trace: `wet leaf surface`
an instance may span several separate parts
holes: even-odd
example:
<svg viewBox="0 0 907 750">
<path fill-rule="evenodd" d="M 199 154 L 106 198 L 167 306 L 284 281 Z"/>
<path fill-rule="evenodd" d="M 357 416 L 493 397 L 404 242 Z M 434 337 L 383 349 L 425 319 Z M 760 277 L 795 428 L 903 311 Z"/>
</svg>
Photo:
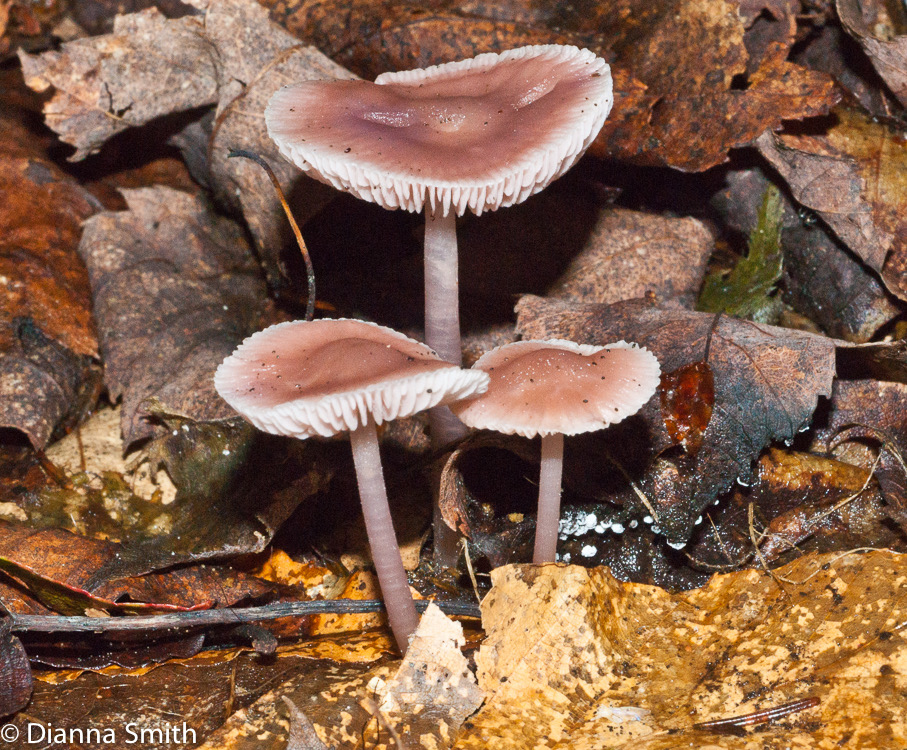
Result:
<svg viewBox="0 0 907 750">
<path fill-rule="evenodd" d="M 26 653 L 19 639 L 9 632 L 9 618 L 2 618 L 0 622 L 0 718 L 13 714 L 25 707 L 31 697 L 33 680 Z"/>
<path fill-rule="evenodd" d="M 518 305 L 518 329 L 526 339 L 567 338 L 583 343 L 601 345 L 626 339 L 651 349 L 666 373 L 702 360 L 710 337 L 708 364 L 714 375 L 715 399 L 712 418 L 703 435 L 703 447 L 694 459 L 664 454 L 662 466 L 635 477 L 657 512 L 659 526 L 672 541 L 685 541 L 702 510 L 739 477 L 747 479 L 758 453 L 773 440 L 792 441 L 800 430 L 808 427 L 819 396 L 830 395 L 835 365 L 835 347 L 831 341 L 820 336 L 723 317 L 682 310 L 659 309 L 639 300 L 609 305 L 576 304 L 525 296 Z M 629 467 L 640 466 L 638 455 L 630 461 L 621 457 L 635 451 L 647 451 L 653 458 L 673 445 L 655 399 L 638 415 L 604 434 L 611 452 Z M 623 503 L 638 508 L 639 517 L 649 512 L 631 492 Z"/>
</svg>

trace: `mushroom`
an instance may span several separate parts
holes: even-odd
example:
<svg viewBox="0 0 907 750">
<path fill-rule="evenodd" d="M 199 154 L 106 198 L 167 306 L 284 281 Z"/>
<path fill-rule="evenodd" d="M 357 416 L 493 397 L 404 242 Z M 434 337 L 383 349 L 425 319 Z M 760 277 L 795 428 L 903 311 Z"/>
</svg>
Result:
<svg viewBox="0 0 907 750">
<path fill-rule="evenodd" d="M 521 202 L 567 171 L 577 161 L 601 129 L 614 101 L 608 63 L 588 50 L 566 45 L 540 45 L 478 55 L 474 58 L 420 69 L 379 75 L 374 82 L 342 80 L 308 81 L 281 89 L 273 95 L 264 113 L 268 132 L 284 156 L 313 177 L 382 207 L 425 213 L 425 340 L 445 361 L 461 364 L 456 218 L 470 208 L 476 214 Z M 429 411 L 433 447 L 441 448 L 464 437 L 467 429 L 443 407 Z M 456 534 L 444 525 L 435 503 L 435 557 L 441 565 L 452 566 L 456 559 Z"/>
<path fill-rule="evenodd" d="M 637 412 L 654 394 L 659 384 L 660 366 L 655 356 L 645 349 L 623 341 L 605 346 L 581 345 L 568 340 L 527 341 L 500 346 L 484 354 L 472 367 L 489 373 L 490 381 L 486 393 L 470 401 L 452 405 L 451 409 L 467 426 L 529 437 L 541 436 L 541 459 L 537 523 L 533 559 L 535 563 L 554 562 L 559 522 L 564 436 L 600 430 Z"/>
<path fill-rule="evenodd" d="M 389 208 L 425 213 L 425 341 L 446 361 L 461 364 L 455 217 L 470 209 L 476 214 L 521 202 L 567 171 L 590 145 L 607 118 L 613 99 L 609 65 L 590 51 L 567 45 L 541 45 L 479 55 L 475 58 L 420 69 L 379 75 L 374 83 L 347 80 L 309 81 L 285 87 L 272 96 L 265 113 L 268 132 L 283 155 L 312 176 L 341 190 Z M 443 437 L 432 434 L 437 446 L 447 444 Z"/>
<path fill-rule="evenodd" d="M 226 402 L 257 428 L 269 433 L 304 439 L 315 436 L 331 436 L 347 430 L 350 434 L 359 491 L 370 547 L 392 630 L 400 650 L 404 652 L 418 620 L 393 528 L 379 454 L 376 425 L 483 392 L 489 376 L 442 361 L 429 347 L 390 329 L 363 321 L 340 319 L 278 323 L 249 337 L 217 368 L 213 384 Z"/>
</svg>

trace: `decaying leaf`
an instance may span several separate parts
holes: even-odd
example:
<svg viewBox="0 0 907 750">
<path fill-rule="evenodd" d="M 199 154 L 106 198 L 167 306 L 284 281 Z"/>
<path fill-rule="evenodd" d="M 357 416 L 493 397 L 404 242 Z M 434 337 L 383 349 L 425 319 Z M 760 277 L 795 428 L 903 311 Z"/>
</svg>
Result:
<svg viewBox="0 0 907 750">
<path fill-rule="evenodd" d="M 784 585 L 759 570 L 716 576 L 705 588 L 675 596 L 655 587 L 617 583 L 606 570 L 558 566 L 502 568 L 492 573 L 494 587 L 483 603 L 483 620 L 488 636 L 476 657 L 479 682 L 489 697 L 454 745 L 458 748 L 487 747 L 490 741 L 512 748 L 607 747 L 649 750 L 687 746 L 718 748 L 774 748 L 852 743 L 865 747 L 897 747 L 907 739 L 902 684 L 905 678 L 905 646 L 901 633 L 907 588 L 902 555 L 878 552 L 865 555 L 808 556 L 776 571 Z M 717 730 L 695 730 L 694 723 L 746 714 L 813 697 L 800 713 L 723 737 Z"/>
<path fill-rule="evenodd" d="M 102 347 L 105 363 L 105 380 L 113 398 L 123 397 L 122 428 L 126 444 L 153 434 L 148 399 L 156 398 L 165 410 L 197 420 L 216 420 L 230 417 L 233 413 L 215 393 L 212 379 L 214 370 L 245 336 L 261 327 L 267 319 L 266 292 L 253 257 L 238 225 L 215 215 L 198 197 L 161 187 L 123 191 L 131 210 L 124 212 L 104 212 L 87 222 L 79 250 L 88 268 L 95 296 L 95 313 L 102 328 Z"/>
<path fill-rule="evenodd" d="M 20 640 L 10 633 L 10 621 L 8 617 L 3 617 L 0 621 L 0 718 L 13 714 L 25 707 L 31 697 L 33 680 L 27 656 Z"/>
<path fill-rule="evenodd" d="M 826 129 L 815 132 L 794 130 L 777 134 L 766 132 L 757 142 L 760 151 L 786 180 L 796 201 L 818 214 L 847 246 L 880 275 L 888 289 L 901 299 L 907 299 L 907 285 L 904 271 L 907 266 L 907 171 L 903 168 L 907 159 L 907 144 L 896 124 L 878 119 L 858 110 L 842 106 L 834 110 L 835 122 Z"/>
<path fill-rule="evenodd" d="M 429 605 L 412 637 L 409 647 L 397 673 L 383 683 L 376 681 L 369 686 L 378 693 L 377 708 L 400 737 L 418 738 L 419 746 L 450 747 L 464 720 L 478 709 L 484 697 L 460 649 L 465 643 L 462 626 L 450 620 L 434 605 Z M 337 740 L 337 736 L 332 733 L 328 740 Z"/>
<path fill-rule="evenodd" d="M 40 92 L 52 87 L 57 91 L 44 108 L 47 123 L 66 142 L 77 147 L 73 159 L 80 159 L 98 150 L 106 140 L 129 127 L 145 124 L 156 117 L 215 103 L 218 94 L 217 51 L 204 36 L 200 19 L 193 16 L 169 21 L 154 7 L 138 13 L 116 17 L 113 34 L 67 42 L 60 52 L 46 52 L 36 56 L 21 53 L 20 57 L 27 84 Z"/>
<path fill-rule="evenodd" d="M 41 91 L 54 87 L 55 94 L 45 107 L 46 123 L 77 149 L 72 159 L 81 159 L 97 150 L 116 133 L 176 113 L 198 110 L 216 104 L 216 116 L 203 126 L 196 123 L 176 139 L 199 180 L 211 185 L 220 200 L 242 209 L 262 253 L 269 276 L 275 284 L 281 275 L 279 257 L 286 231 L 273 188 L 258 166 L 226 158 L 230 148 L 252 149 L 272 164 L 288 195 L 294 182 L 302 182 L 298 217 L 311 217 L 329 194 L 280 157 L 265 130 L 263 111 L 269 96 L 284 84 L 315 78 L 350 77 L 348 72 L 269 22 L 265 11 L 254 0 L 192 1 L 196 14 L 168 20 L 155 8 L 116 18 L 113 33 L 63 44 L 61 51 L 21 57 L 28 85 Z"/>
<path fill-rule="evenodd" d="M 903 105 L 907 107 L 907 35 L 904 31 L 904 23 L 907 18 L 904 8 L 878 0 L 837 0 L 836 9 L 841 22 L 847 30 L 860 44 L 881 77 Z"/>
<path fill-rule="evenodd" d="M 691 218 L 670 218 L 614 207 L 601 212 L 583 248 L 548 292 L 550 296 L 577 302 L 611 303 L 626 299 L 641 298 L 651 291 L 660 300 L 676 301 L 685 306 L 690 304 L 701 287 L 708 258 L 714 247 L 714 236 L 702 222 Z"/>
<path fill-rule="evenodd" d="M 739 477 L 746 480 L 760 451 L 772 440 L 791 440 L 808 425 L 819 396 L 829 395 L 835 370 L 835 347 L 832 340 L 817 335 L 686 310 L 660 309 L 638 300 L 606 305 L 578 304 L 527 296 L 517 304 L 518 329 L 526 339 L 564 338 L 587 344 L 602 345 L 623 339 L 641 344 L 656 354 L 665 373 L 703 359 L 710 339 L 708 364 L 713 373 L 715 397 L 712 417 L 703 436 L 702 448 L 695 458 L 661 455 L 660 465 L 635 478 L 657 512 L 659 528 L 673 541 L 685 541 L 702 510 Z M 628 466 L 640 466 L 639 455 L 656 456 L 675 443 L 667 431 L 655 399 L 637 415 L 603 434 L 610 451 Z M 620 504 L 637 509 L 638 517 L 651 513 L 632 491 L 625 493 Z"/>
<path fill-rule="evenodd" d="M 23 431 L 35 447 L 44 448 L 56 426 L 64 421 L 76 422 L 95 401 L 99 374 L 92 360 L 99 355 L 87 275 L 76 253 L 82 222 L 100 208 L 91 194 L 52 163 L 35 143 L 31 133 L 13 120 L 3 117 L 0 126 L 6 135 L 0 147 L 0 192 L 4 197 L 0 213 L 0 425 Z"/>
</svg>

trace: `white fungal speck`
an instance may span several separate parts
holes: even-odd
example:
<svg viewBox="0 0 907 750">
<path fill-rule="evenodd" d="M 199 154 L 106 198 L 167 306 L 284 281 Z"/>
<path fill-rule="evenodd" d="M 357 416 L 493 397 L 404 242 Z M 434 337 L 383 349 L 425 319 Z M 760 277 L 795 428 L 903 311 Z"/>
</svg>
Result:
<svg viewBox="0 0 907 750">
<path fill-rule="evenodd" d="M 737 484 L 738 484 L 743 487 L 749 487 L 752 485 L 751 484 L 745 481 L 740 477 L 738 476 L 736 480 Z M 716 503 L 717 505 L 717 500 Z"/>
<path fill-rule="evenodd" d="M 624 532 L 625 528 L 622 524 L 618 523 L 614 523 L 611 528 L 612 532 L 619 535 Z"/>
<path fill-rule="evenodd" d="M 569 563 L 571 559 L 571 553 L 567 552 L 562 557 L 562 561 L 565 563 Z"/>
<path fill-rule="evenodd" d="M 629 528 L 633 529 L 637 528 L 638 524 L 638 520 L 634 519 L 629 522 Z"/>
<path fill-rule="evenodd" d="M 650 525 L 655 521 L 651 515 L 647 515 L 643 517 L 643 522 Z"/>
<path fill-rule="evenodd" d="M 661 530 L 659 526 L 654 524 L 651 528 L 652 532 L 656 534 L 660 534 Z"/>
<path fill-rule="evenodd" d="M 597 554 L 598 551 L 596 547 L 592 545 L 585 545 L 581 550 L 580 554 L 584 557 L 592 557 Z"/>
<path fill-rule="evenodd" d="M 230 450 L 228 449 L 224 449 L 221 453 L 225 456 L 229 456 L 230 454 Z"/>
<path fill-rule="evenodd" d="M 678 542 L 674 542 L 668 541 L 667 545 L 676 550 L 683 549 L 686 545 L 685 541 Z"/>
<path fill-rule="evenodd" d="M 703 516 L 701 515 L 697 517 L 698 518 L 694 521 L 694 525 L 700 525 L 703 521 Z"/>
</svg>

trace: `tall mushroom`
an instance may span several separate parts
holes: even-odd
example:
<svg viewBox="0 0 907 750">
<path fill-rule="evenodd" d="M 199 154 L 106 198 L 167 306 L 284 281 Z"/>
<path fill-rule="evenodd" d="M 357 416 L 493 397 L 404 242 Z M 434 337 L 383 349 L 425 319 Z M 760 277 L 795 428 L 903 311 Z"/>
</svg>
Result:
<svg viewBox="0 0 907 750">
<path fill-rule="evenodd" d="M 217 391 L 243 417 L 265 432 L 305 439 L 316 435 L 327 436 L 349 431 L 361 501 L 373 559 L 395 639 L 403 652 L 418 621 L 392 524 L 379 455 L 376 425 L 483 392 L 489 376 L 445 362 L 426 346 L 388 328 L 361 321 L 340 319 L 280 323 L 250 336 L 217 369 L 214 380 Z"/>
<path fill-rule="evenodd" d="M 417 70 L 381 74 L 374 83 L 362 81 L 309 81 L 283 88 L 272 96 L 265 113 L 268 131 L 284 156 L 311 175 L 342 190 L 390 209 L 425 212 L 425 341 L 445 360 L 459 364 L 462 360 L 459 322 L 456 217 L 469 209 L 476 214 L 521 202 L 567 171 L 589 146 L 601 128 L 613 103 L 610 69 L 606 62 L 589 51 L 566 45 L 529 46 Z M 466 429 L 443 408 L 430 411 L 432 443 L 440 448 L 464 436 Z M 442 524 L 435 522 L 436 551 L 444 564 L 451 564 L 451 546 L 455 539 Z"/>
<path fill-rule="evenodd" d="M 537 521 L 533 563 L 554 562 L 559 522 L 564 436 L 600 430 L 637 412 L 654 394 L 659 384 L 660 366 L 655 356 L 645 349 L 622 341 L 602 347 L 579 344 L 564 340 L 533 341 L 528 340 L 500 346 L 484 354 L 472 367 L 490 374 L 490 383 L 485 394 L 467 402 L 452 405 L 452 409 L 467 426 L 531 438 L 540 435 L 542 440 Z"/>
</svg>

